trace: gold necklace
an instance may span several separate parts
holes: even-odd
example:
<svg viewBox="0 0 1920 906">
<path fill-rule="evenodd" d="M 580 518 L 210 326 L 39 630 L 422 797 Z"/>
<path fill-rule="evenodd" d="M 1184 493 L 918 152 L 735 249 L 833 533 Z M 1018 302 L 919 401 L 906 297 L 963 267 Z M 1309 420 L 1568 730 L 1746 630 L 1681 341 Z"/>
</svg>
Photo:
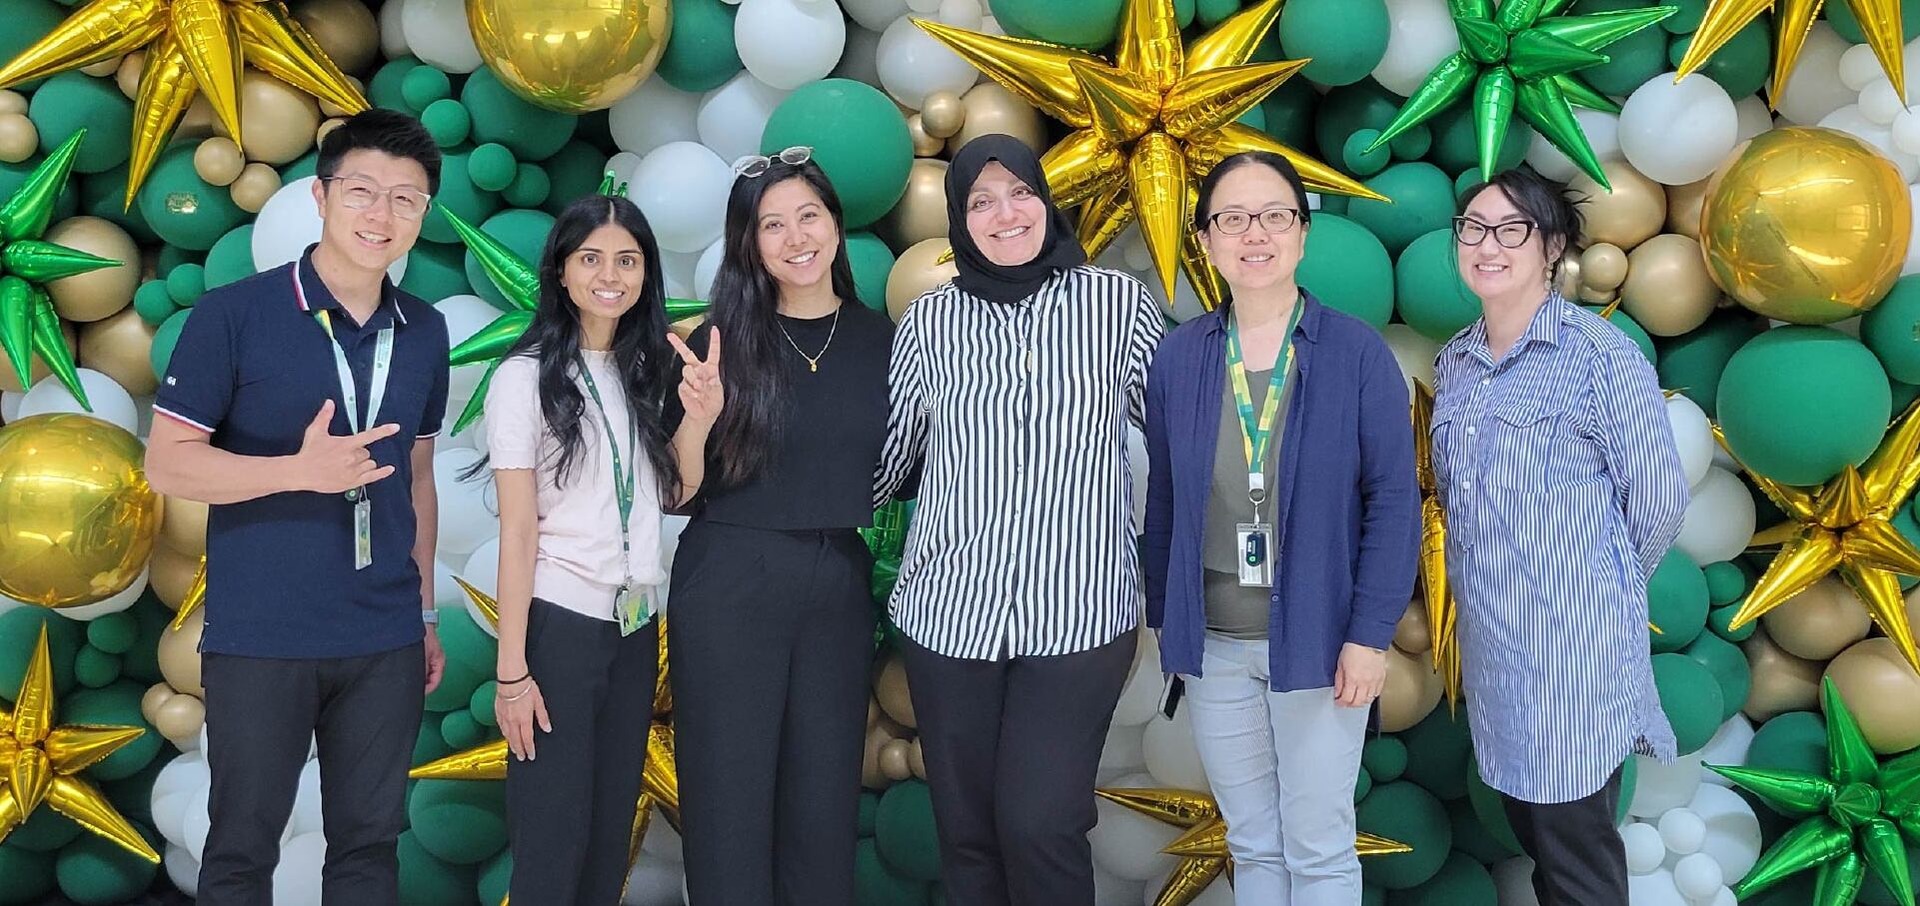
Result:
<svg viewBox="0 0 1920 906">
<path fill-rule="evenodd" d="M 836 332 L 838 319 L 843 304 L 835 309 L 827 340 L 818 354 L 810 356 L 797 344 L 776 315 L 776 325 L 789 343 L 804 360 L 809 364 L 810 372 L 817 373 L 819 360 L 823 357 L 830 346 Z"/>
</svg>

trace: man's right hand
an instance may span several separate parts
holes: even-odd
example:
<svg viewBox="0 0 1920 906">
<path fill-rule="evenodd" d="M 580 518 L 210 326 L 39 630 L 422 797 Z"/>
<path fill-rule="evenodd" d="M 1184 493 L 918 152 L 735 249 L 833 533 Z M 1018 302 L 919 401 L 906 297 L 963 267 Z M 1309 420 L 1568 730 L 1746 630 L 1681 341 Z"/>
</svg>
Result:
<svg viewBox="0 0 1920 906">
<path fill-rule="evenodd" d="M 341 493 L 380 481 L 394 472 L 394 466 L 377 466 L 367 449 L 371 443 L 394 435 L 400 429 L 397 424 L 378 425 L 358 434 L 341 436 L 331 434 L 330 427 L 335 408 L 334 401 L 326 400 L 305 432 L 300 451 L 295 457 L 302 489 L 326 493 Z"/>
</svg>

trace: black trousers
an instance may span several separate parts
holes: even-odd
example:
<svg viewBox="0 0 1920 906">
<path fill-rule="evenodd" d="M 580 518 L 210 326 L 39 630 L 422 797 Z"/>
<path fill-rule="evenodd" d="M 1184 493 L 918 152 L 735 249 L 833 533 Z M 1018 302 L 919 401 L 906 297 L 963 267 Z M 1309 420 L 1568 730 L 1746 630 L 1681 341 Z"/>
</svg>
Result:
<svg viewBox="0 0 1920 906">
<path fill-rule="evenodd" d="M 854 530 L 786 532 L 696 521 L 681 536 L 673 570 L 669 656 L 673 688 L 687 886 L 691 906 L 845 906 L 852 903 L 861 770 L 873 643 L 874 607 L 870 589 L 872 557 Z"/>
<path fill-rule="evenodd" d="M 615 622 L 588 617 L 536 597 L 529 612 L 526 646 L 527 666 L 539 685 L 553 732 L 535 728 L 535 758 L 523 762 L 509 756 L 506 794 L 513 868 L 508 898 L 517 903 L 562 906 L 616 906 L 627 876 L 630 836 L 642 780 L 657 671 L 658 621 L 622 638 Z"/>
<path fill-rule="evenodd" d="M 327 851 L 322 873 L 322 902 L 364 906 L 399 906 L 397 839 L 406 824 L 406 777 L 424 705 L 424 655 L 421 644 L 354 658 L 280 659 L 205 653 L 201 664 L 206 695 L 207 757 L 211 773 L 209 808 L 211 823 L 199 876 L 197 902 L 206 906 L 268 906 L 272 901 L 272 878 L 310 744 L 317 744 Z"/>
<path fill-rule="evenodd" d="M 941 868 L 947 902 L 969 906 L 1092 906 L 1094 893 L 1089 832 L 1097 821 L 1094 792 L 1097 768 L 1112 716 L 1137 645 L 1131 632 L 1097 648 L 1067 655 L 990 661 L 945 657 L 906 639 L 902 642 L 940 842 Z"/>
<path fill-rule="evenodd" d="M 1582 799 L 1556 804 L 1529 803 L 1502 794 L 1505 812 L 1523 850 L 1536 862 L 1532 880 L 1540 906 L 1628 906 L 1629 887 L 1624 845 L 1614 826 L 1622 785 L 1621 773 L 1617 770 L 1599 790 Z"/>
</svg>

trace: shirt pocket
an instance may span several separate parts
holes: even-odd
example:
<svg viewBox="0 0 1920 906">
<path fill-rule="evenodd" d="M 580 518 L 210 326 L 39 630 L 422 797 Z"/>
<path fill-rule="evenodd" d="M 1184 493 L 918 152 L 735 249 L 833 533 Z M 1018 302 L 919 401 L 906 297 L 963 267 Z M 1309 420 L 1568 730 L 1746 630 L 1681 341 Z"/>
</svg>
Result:
<svg viewBox="0 0 1920 906">
<path fill-rule="evenodd" d="M 1547 487 L 1562 411 L 1534 401 L 1516 400 L 1495 405 L 1483 423 L 1488 445 L 1483 461 L 1483 479 L 1492 486 L 1529 493 L 1543 490 Z"/>
</svg>

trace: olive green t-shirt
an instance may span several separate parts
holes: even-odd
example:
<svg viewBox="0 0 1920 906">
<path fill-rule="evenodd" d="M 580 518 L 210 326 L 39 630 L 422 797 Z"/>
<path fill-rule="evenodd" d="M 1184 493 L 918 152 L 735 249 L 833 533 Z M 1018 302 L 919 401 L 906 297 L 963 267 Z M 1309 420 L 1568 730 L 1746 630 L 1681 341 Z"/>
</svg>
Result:
<svg viewBox="0 0 1920 906">
<path fill-rule="evenodd" d="M 1253 507 L 1248 495 L 1247 466 L 1241 422 L 1230 376 L 1223 383 L 1213 477 L 1208 502 L 1203 541 L 1205 611 L 1208 629 L 1238 639 L 1267 639 L 1270 617 L 1270 588 L 1241 586 L 1237 573 L 1241 555 L 1237 535 L 1237 524 L 1255 521 Z M 1260 521 L 1273 526 L 1275 519 L 1277 462 L 1297 368 L 1291 361 L 1289 379 L 1283 391 L 1263 466 L 1268 499 L 1261 507 Z M 1260 411 L 1270 387 L 1272 368 L 1247 372 L 1248 388 L 1256 415 Z M 1276 543 L 1269 556 L 1279 554 Z"/>
</svg>

